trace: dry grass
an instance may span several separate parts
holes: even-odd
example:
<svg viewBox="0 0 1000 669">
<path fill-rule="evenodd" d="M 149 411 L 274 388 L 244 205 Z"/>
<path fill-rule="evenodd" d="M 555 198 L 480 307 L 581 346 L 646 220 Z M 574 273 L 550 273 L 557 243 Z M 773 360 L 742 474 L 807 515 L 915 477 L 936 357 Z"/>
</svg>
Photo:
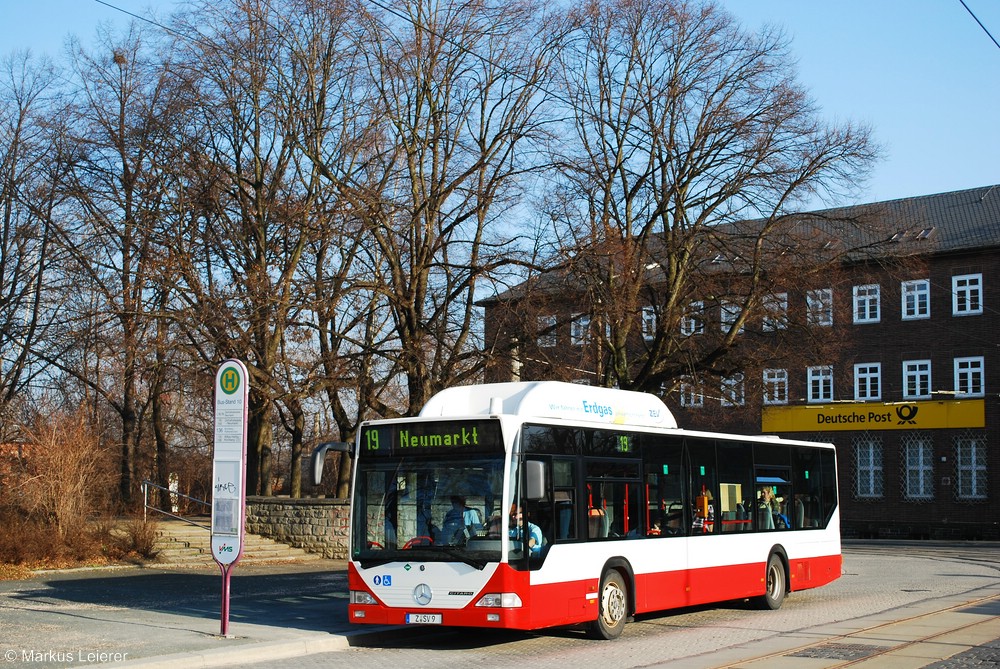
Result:
<svg viewBox="0 0 1000 669">
<path fill-rule="evenodd" d="M 88 522 L 80 531 L 74 532 L 72 542 L 63 541 L 56 527 L 36 519 L 26 518 L 8 510 L 0 514 L 0 522 L 6 530 L 0 537 L 0 580 L 8 580 L 29 578 L 34 570 L 104 566 L 128 564 L 142 564 L 155 558 L 156 523 L 142 518 L 104 519 Z"/>
</svg>

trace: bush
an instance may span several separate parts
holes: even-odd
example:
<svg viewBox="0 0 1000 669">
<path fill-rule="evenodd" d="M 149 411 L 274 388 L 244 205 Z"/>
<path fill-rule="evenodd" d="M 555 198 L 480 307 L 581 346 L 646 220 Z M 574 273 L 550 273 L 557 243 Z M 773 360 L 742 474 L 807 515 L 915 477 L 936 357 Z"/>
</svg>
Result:
<svg viewBox="0 0 1000 669">
<path fill-rule="evenodd" d="M 72 414 L 56 413 L 37 420 L 28 432 L 29 439 L 25 445 L 25 456 L 7 470 L 0 492 L 0 563 L 9 566 L 0 570 L 0 578 L 23 578 L 28 568 L 62 567 L 127 560 L 132 561 L 151 558 L 155 555 L 156 523 L 139 517 L 119 521 L 110 514 L 115 477 L 114 459 L 81 413 Z"/>
<path fill-rule="evenodd" d="M 61 556 L 64 551 L 64 544 L 52 527 L 44 522 L 11 508 L 0 510 L 0 524 L 5 529 L 0 535 L 0 561 L 11 564 L 37 563 Z"/>
<path fill-rule="evenodd" d="M 28 462 L 28 475 L 18 487 L 21 495 L 21 503 L 30 516 L 51 521 L 64 543 L 71 544 L 82 538 L 88 517 L 106 515 L 114 479 L 113 459 L 81 411 L 74 414 L 57 414 L 38 418 L 29 433 L 32 456 Z"/>
<path fill-rule="evenodd" d="M 132 556 L 147 559 L 153 559 L 158 552 L 155 547 L 158 536 L 158 524 L 154 521 L 138 516 L 129 519 L 118 525 L 118 536 L 120 540 L 119 544 L 125 554 L 121 557 Z"/>
</svg>

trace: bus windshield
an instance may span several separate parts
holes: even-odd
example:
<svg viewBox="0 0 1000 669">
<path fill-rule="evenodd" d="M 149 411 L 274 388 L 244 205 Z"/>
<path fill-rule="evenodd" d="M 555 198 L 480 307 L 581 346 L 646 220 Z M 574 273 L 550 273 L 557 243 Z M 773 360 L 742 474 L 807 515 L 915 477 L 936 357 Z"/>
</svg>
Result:
<svg viewBox="0 0 1000 669">
<path fill-rule="evenodd" d="M 383 423 L 366 426 L 361 430 L 352 534 L 352 556 L 365 566 L 401 560 L 449 561 L 460 560 L 481 569 L 487 562 L 500 560 L 501 548 L 498 532 L 505 458 L 499 422 L 491 420 L 453 421 Z"/>
</svg>

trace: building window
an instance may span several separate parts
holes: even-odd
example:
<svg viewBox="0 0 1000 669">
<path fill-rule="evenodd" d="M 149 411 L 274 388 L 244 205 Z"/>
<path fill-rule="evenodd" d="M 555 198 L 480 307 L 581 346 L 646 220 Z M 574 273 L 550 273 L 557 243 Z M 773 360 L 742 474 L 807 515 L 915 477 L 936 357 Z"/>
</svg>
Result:
<svg viewBox="0 0 1000 669">
<path fill-rule="evenodd" d="M 787 293 L 771 294 L 765 298 L 763 306 L 764 312 L 762 327 L 763 331 L 773 331 L 787 328 L 787 320 L 788 298 Z"/>
<path fill-rule="evenodd" d="M 833 366 L 817 366 L 807 368 L 807 401 L 812 403 L 823 402 L 829 402 L 833 400 Z"/>
<path fill-rule="evenodd" d="M 926 319 L 930 317 L 930 281 L 924 280 L 903 281 L 901 287 L 902 320 Z"/>
<path fill-rule="evenodd" d="M 955 442 L 956 452 L 956 466 L 957 484 L 955 492 L 959 500 L 982 500 L 987 498 L 987 459 L 986 444 L 984 439 L 971 437 L 958 437 Z"/>
<path fill-rule="evenodd" d="M 743 406 L 745 402 L 744 379 L 744 374 L 737 374 L 732 377 L 723 379 L 721 387 L 721 405 L 729 407 L 738 406 Z"/>
<path fill-rule="evenodd" d="M 931 360 L 910 360 L 903 362 L 903 399 L 926 399 L 931 397 Z"/>
<path fill-rule="evenodd" d="M 704 395 L 698 389 L 696 385 L 688 381 L 683 381 L 680 386 L 680 404 L 682 407 L 695 408 L 701 408 L 704 404 Z"/>
<path fill-rule="evenodd" d="M 905 498 L 911 500 L 933 500 L 933 443 L 930 438 L 919 434 L 907 434 L 903 440 L 903 454 L 904 474 L 903 481 Z"/>
<path fill-rule="evenodd" d="M 742 312 L 740 305 L 729 301 L 722 301 L 720 304 L 720 320 L 722 333 L 728 333 L 740 317 Z M 737 332 L 743 333 L 742 324 Z"/>
<path fill-rule="evenodd" d="M 954 388 L 956 396 L 965 397 L 984 397 L 984 357 L 973 357 L 955 358 L 954 363 Z"/>
<path fill-rule="evenodd" d="M 657 325 L 657 315 L 654 307 L 650 306 L 646 306 L 642 308 L 641 317 L 641 323 L 642 335 L 645 340 L 650 341 L 655 338 Z"/>
<path fill-rule="evenodd" d="M 863 363 L 854 365 L 855 391 L 855 400 L 860 401 L 868 401 L 881 399 L 881 368 L 880 363 Z"/>
<path fill-rule="evenodd" d="M 690 303 L 688 312 L 683 315 L 680 326 L 682 335 L 685 336 L 699 335 L 704 333 L 704 304 L 701 300 Z"/>
<path fill-rule="evenodd" d="M 882 445 L 878 439 L 866 436 L 855 439 L 855 497 L 860 498 L 881 498 L 883 494 L 883 468 Z"/>
<path fill-rule="evenodd" d="M 763 390 L 764 388 L 763 403 L 766 405 L 778 405 L 787 404 L 788 400 L 788 374 L 786 369 L 765 369 L 763 372 Z"/>
<path fill-rule="evenodd" d="M 832 289 L 827 288 L 825 289 L 811 290 L 806 294 L 807 316 L 807 323 L 812 326 L 833 326 L 833 298 Z"/>
<path fill-rule="evenodd" d="M 853 291 L 853 303 L 854 323 L 858 324 L 865 323 L 876 323 L 880 321 L 880 287 L 877 283 L 868 285 L 854 286 Z"/>
<path fill-rule="evenodd" d="M 555 315 L 544 315 L 537 318 L 537 329 L 538 333 L 537 340 L 537 345 L 541 348 L 551 348 L 557 346 L 557 334 L 556 330 L 557 324 L 557 319 Z"/>
<path fill-rule="evenodd" d="M 953 315 L 959 316 L 972 315 L 978 315 L 983 313 L 982 294 L 982 274 L 971 274 L 952 277 Z"/>
<path fill-rule="evenodd" d="M 574 314 L 571 320 L 571 344 L 577 346 L 585 344 L 588 340 L 590 335 L 591 316 L 587 314 Z"/>
</svg>

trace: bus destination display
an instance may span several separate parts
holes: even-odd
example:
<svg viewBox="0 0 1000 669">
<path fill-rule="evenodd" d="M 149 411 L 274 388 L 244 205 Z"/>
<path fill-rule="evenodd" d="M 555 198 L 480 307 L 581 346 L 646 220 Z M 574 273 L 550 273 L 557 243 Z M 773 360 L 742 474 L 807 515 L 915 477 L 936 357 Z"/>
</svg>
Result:
<svg viewBox="0 0 1000 669">
<path fill-rule="evenodd" d="M 472 453 L 496 452 L 503 449 L 499 422 L 494 420 L 474 420 L 470 421 L 445 421 L 402 423 L 390 425 L 370 425 L 362 429 L 360 447 L 366 454 L 376 455 L 455 452 Z"/>
</svg>

